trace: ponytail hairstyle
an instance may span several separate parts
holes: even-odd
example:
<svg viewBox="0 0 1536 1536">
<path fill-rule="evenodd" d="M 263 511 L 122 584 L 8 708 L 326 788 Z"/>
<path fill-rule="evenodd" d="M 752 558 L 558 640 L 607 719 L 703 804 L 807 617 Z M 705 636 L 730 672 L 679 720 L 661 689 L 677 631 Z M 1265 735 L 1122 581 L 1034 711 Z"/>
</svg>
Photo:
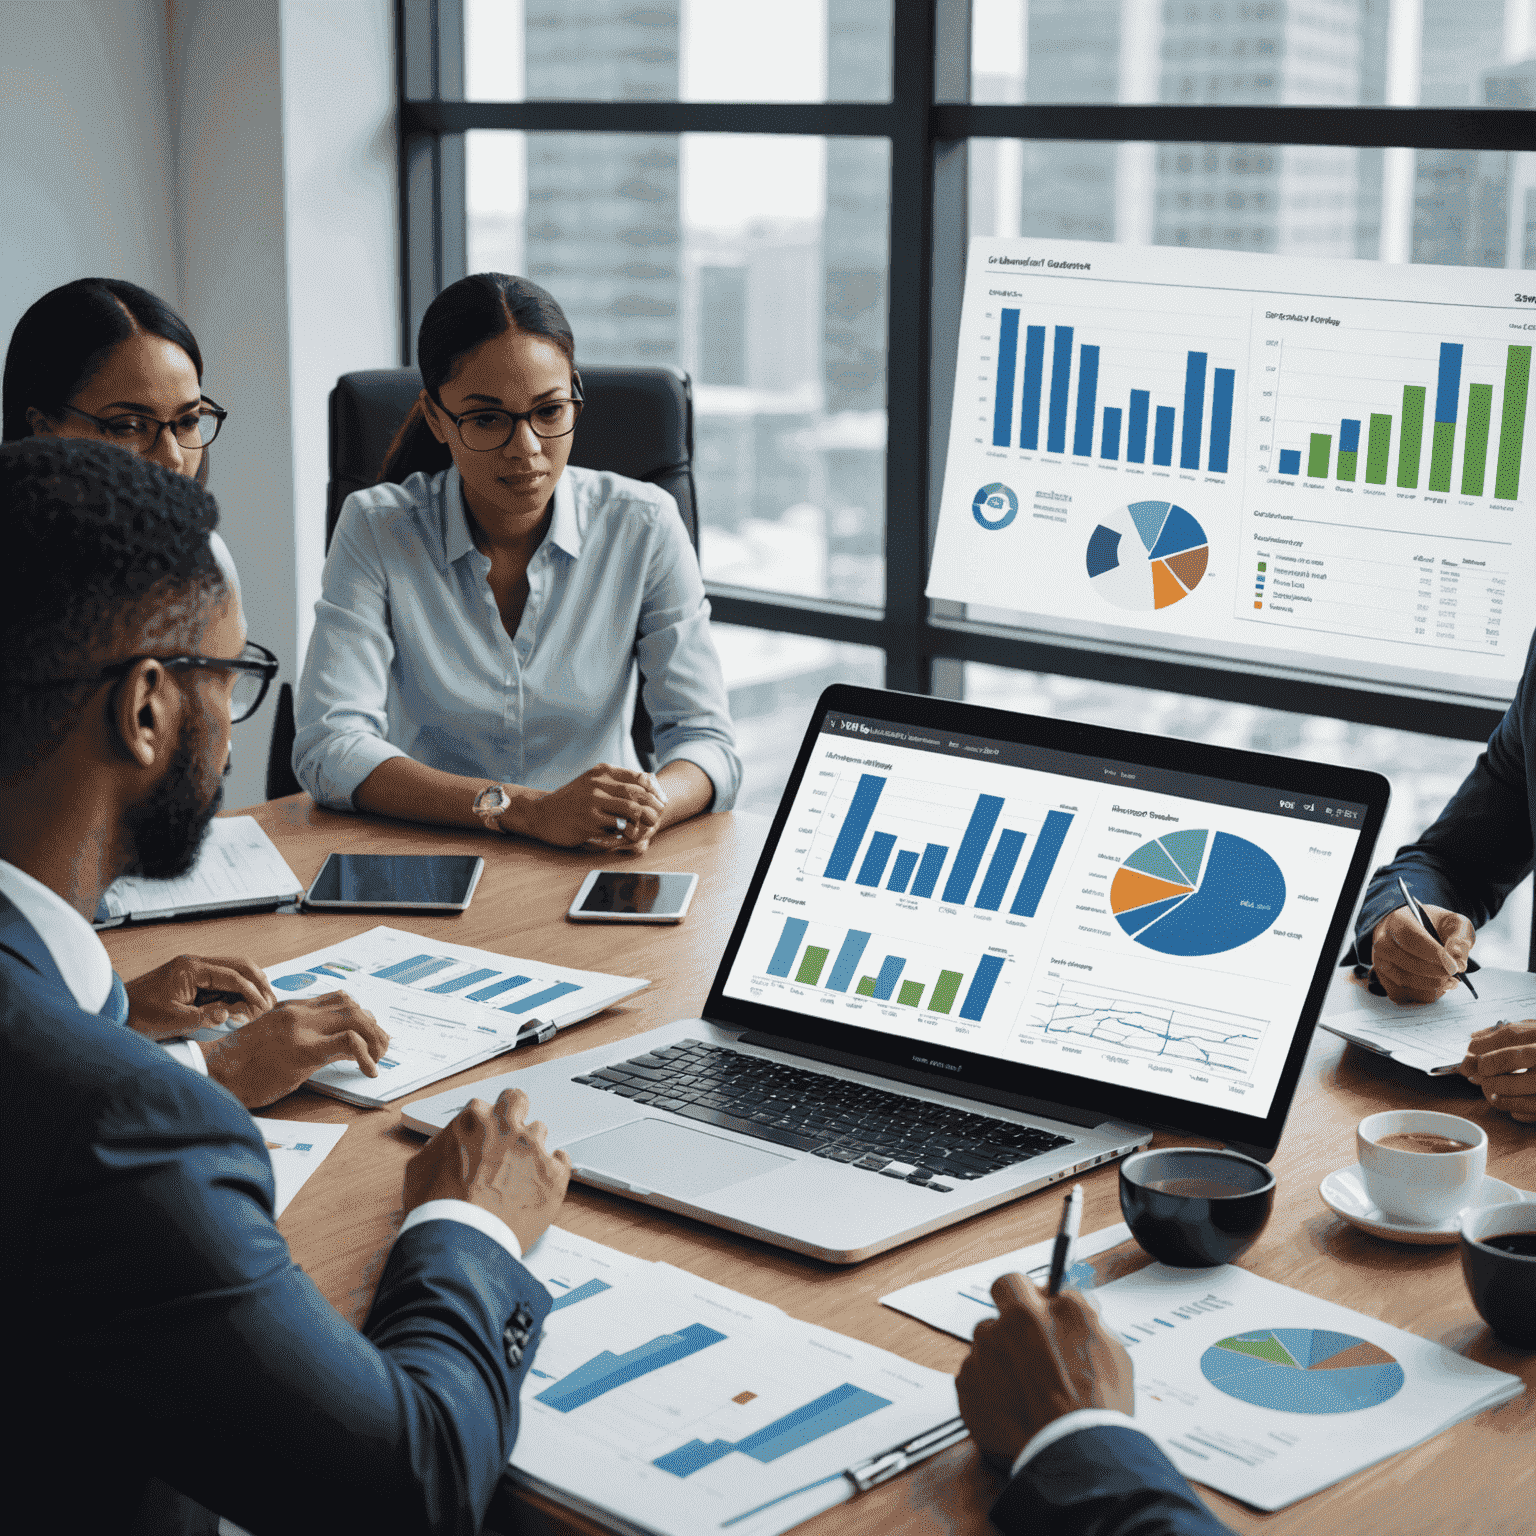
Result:
<svg viewBox="0 0 1536 1536">
<path fill-rule="evenodd" d="M 510 331 L 541 337 L 556 346 L 574 366 L 574 337 L 563 310 L 551 294 L 526 278 L 499 273 L 478 273 L 464 277 L 443 290 L 428 306 L 418 330 L 416 354 L 426 394 L 441 408 L 440 389 L 452 376 L 461 358 L 485 341 Z M 416 471 L 432 475 L 451 466 L 450 450 L 434 436 L 419 398 L 393 439 L 379 471 L 378 482 L 401 482 Z"/>
<path fill-rule="evenodd" d="M 200 385 L 204 367 L 200 348 L 185 321 L 159 297 L 129 281 L 106 278 L 82 278 L 51 290 L 30 306 L 15 326 L 5 358 L 3 378 L 3 424 L 0 435 L 7 442 L 34 436 L 26 414 L 33 407 L 51 420 L 61 416 L 72 397 L 84 387 L 112 349 L 138 331 L 156 336 L 179 346 L 192 360 Z M 200 485 L 206 482 L 209 454 L 204 450 L 195 478 Z"/>
</svg>

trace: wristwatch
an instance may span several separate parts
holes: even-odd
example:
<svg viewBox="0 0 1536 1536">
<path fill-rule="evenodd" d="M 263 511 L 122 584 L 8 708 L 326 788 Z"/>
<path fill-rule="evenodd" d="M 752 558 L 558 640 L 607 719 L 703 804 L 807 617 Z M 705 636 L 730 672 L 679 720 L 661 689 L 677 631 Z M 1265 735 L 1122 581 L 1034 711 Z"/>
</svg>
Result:
<svg viewBox="0 0 1536 1536">
<path fill-rule="evenodd" d="M 490 832 L 503 833 L 505 829 L 500 826 L 499 819 L 511 806 L 512 800 L 500 784 L 493 784 L 478 792 L 470 808 Z"/>
</svg>

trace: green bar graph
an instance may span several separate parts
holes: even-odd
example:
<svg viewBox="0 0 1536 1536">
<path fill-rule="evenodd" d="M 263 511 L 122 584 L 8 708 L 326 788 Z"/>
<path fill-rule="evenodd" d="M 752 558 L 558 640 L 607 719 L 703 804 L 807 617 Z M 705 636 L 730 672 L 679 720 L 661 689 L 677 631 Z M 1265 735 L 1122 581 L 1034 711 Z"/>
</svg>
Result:
<svg viewBox="0 0 1536 1536">
<path fill-rule="evenodd" d="M 1337 457 L 1337 471 L 1336 478 L 1340 481 L 1347 481 L 1352 482 L 1356 480 L 1358 452 L 1346 452 L 1341 449 Z"/>
<path fill-rule="evenodd" d="M 1310 443 L 1307 472 L 1308 478 L 1327 478 L 1332 446 L 1332 434 L 1312 433 L 1310 437 Z"/>
<path fill-rule="evenodd" d="M 1392 421 L 1391 415 L 1371 413 L 1370 418 L 1366 472 L 1367 483 L 1384 485 L 1387 481 Z"/>
<path fill-rule="evenodd" d="M 1409 385 L 1403 388 L 1403 403 L 1397 483 L 1400 488 L 1417 488 L 1419 481 L 1426 393 L 1426 387 Z"/>
<path fill-rule="evenodd" d="M 956 997 L 963 978 L 962 973 L 946 970 L 939 972 L 930 1000 L 930 1011 L 945 1014 L 949 1013 Z"/>
<path fill-rule="evenodd" d="M 1513 500 L 1518 498 L 1522 448 L 1528 398 L 1532 349 L 1530 345 L 1509 345 L 1508 350 L 1502 404 L 1502 414 L 1494 493 L 1495 498 Z"/>
<path fill-rule="evenodd" d="M 925 984 L 920 982 L 912 981 L 903 981 L 900 986 L 897 1001 L 899 1005 L 915 1008 L 919 1006 Z"/>
<path fill-rule="evenodd" d="M 1432 492 L 1450 492 L 1455 432 L 1455 423 L 1438 421 L 1433 424 L 1433 433 L 1428 488 Z"/>
<path fill-rule="evenodd" d="M 800 984 L 815 985 L 818 981 L 829 954 L 829 949 L 820 947 L 808 946 L 794 980 Z"/>
<path fill-rule="evenodd" d="M 864 976 L 858 982 L 855 990 L 857 995 L 873 997 L 875 992 L 876 978 L 871 976 Z"/>
<path fill-rule="evenodd" d="M 1461 489 L 1462 495 L 1481 496 L 1484 491 L 1488 442 L 1491 422 L 1493 385 L 1473 383 L 1469 385 L 1469 401 Z"/>
</svg>

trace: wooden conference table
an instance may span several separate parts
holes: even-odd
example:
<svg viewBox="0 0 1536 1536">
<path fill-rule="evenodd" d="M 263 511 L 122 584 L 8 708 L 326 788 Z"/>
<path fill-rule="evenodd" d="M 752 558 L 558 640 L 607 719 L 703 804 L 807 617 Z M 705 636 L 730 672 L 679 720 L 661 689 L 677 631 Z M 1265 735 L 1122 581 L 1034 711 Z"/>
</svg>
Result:
<svg viewBox="0 0 1536 1536">
<path fill-rule="evenodd" d="M 1213 1509 L 1240 1532 L 1530 1532 L 1536 1500 L 1536 1357 L 1506 1349 L 1483 1327 L 1464 1287 L 1456 1248 L 1395 1246 L 1359 1232 L 1331 1214 L 1317 1193 L 1326 1172 L 1354 1161 L 1354 1125 L 1363 1115 L 1389 1106 L 1443 1109 L 1478 1120 L 1490 1136 L 1489 1171 L 1521 1188 L 1536 1188 L 1536 1128 L 1516 1127 L 1459 1078 L 1430 1079 L 1319 1033 L 1311 1051 L 1275 1167 L 1280 1183 L 1273 1218 L 1242 1264 L 1259 1274 L 1362 1310 L 1526 1380 L 1523 1396 L 1285 1510 L 1267 1516 L 1202 1489 Z M 329 813 L 297 795 L 252 811 L 307 886 L 329 851 L 459 851 L 483 854 L 488 866 L 470 910 L 457 918 L 403 915 L 395 926 L 509 954 L 652 978 L 651 986 L 610 1011 L 516 1057 L 519 1067 L 616 1041 L 700 1010 L 768 826 L 764 818 L 741 813 L 708 816 L 664 834 L 635 867 L 697 871 L 701 881 L 690 914 L 680 927 L 569 924 L 563 917 L 582 875 L 602 859 L 513 840 Z M 1051 1236 L 1060 1208 L 1054 1193 L 1018 1201 L 848 1269 L 830 1266 L 573 1183 L 558 1224 L 646 1260 L 660 1259 L 936 1369 L 958 1371 L 967 1346 L 877 1302 L 895 1288 Z M 343 1316 L 360 1324 L 400 1218 L 402 1168 L 421 1140 L 400 1127 L 398 1108 L 368 1112 L 303 1090 L 262 1112 L 275 1118 L 349 1124 L 349 1130 L 279 1223 L 297 1259 Z M 817 1536 L 910 1532 L 981 1533 L 1000 1484 L 968 1442 L 801 1528 Z M 265 967 L 375 926 L 380 914 L 259 915 L 115 931 L 104 936 L 117 970 L 130 978 L 183 952 L 246 955 Z M 1085 1176 L 1085 1233 L 1119 1221 L 1116 1170 L 1110 1165 Z M 509 1512 L 518 1530 L 594 1530 L 586 1521 L 523 1496 Z M 509 1069 L 501 1058 L 450 1081 L 465 1083 Z"/>
</svg>

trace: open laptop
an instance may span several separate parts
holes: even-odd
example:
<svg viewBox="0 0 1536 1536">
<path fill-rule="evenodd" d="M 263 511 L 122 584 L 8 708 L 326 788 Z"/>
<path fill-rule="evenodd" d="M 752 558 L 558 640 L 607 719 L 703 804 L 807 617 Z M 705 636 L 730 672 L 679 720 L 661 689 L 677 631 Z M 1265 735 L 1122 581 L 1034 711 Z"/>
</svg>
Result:
<svg viewBox="0 0 1536 1536">
<path fill-rule="evenodd" d="M 837 685 L 820 698 L 702 1013 L 617 1043 L 452 1089 L 405 1106 L 405 1124 L 430 1134 L 471 1099 L 520 1086 L 584 1182 L 835 1263 L 851 1263 L 1144 1146 L 1156 1127 L 1219 1140 L 1267 1160 L 1275 1148 L 1388 801 L 1387 781 L 1371 773 L 1003 712 L 942 700 Z"/>
</svg>

